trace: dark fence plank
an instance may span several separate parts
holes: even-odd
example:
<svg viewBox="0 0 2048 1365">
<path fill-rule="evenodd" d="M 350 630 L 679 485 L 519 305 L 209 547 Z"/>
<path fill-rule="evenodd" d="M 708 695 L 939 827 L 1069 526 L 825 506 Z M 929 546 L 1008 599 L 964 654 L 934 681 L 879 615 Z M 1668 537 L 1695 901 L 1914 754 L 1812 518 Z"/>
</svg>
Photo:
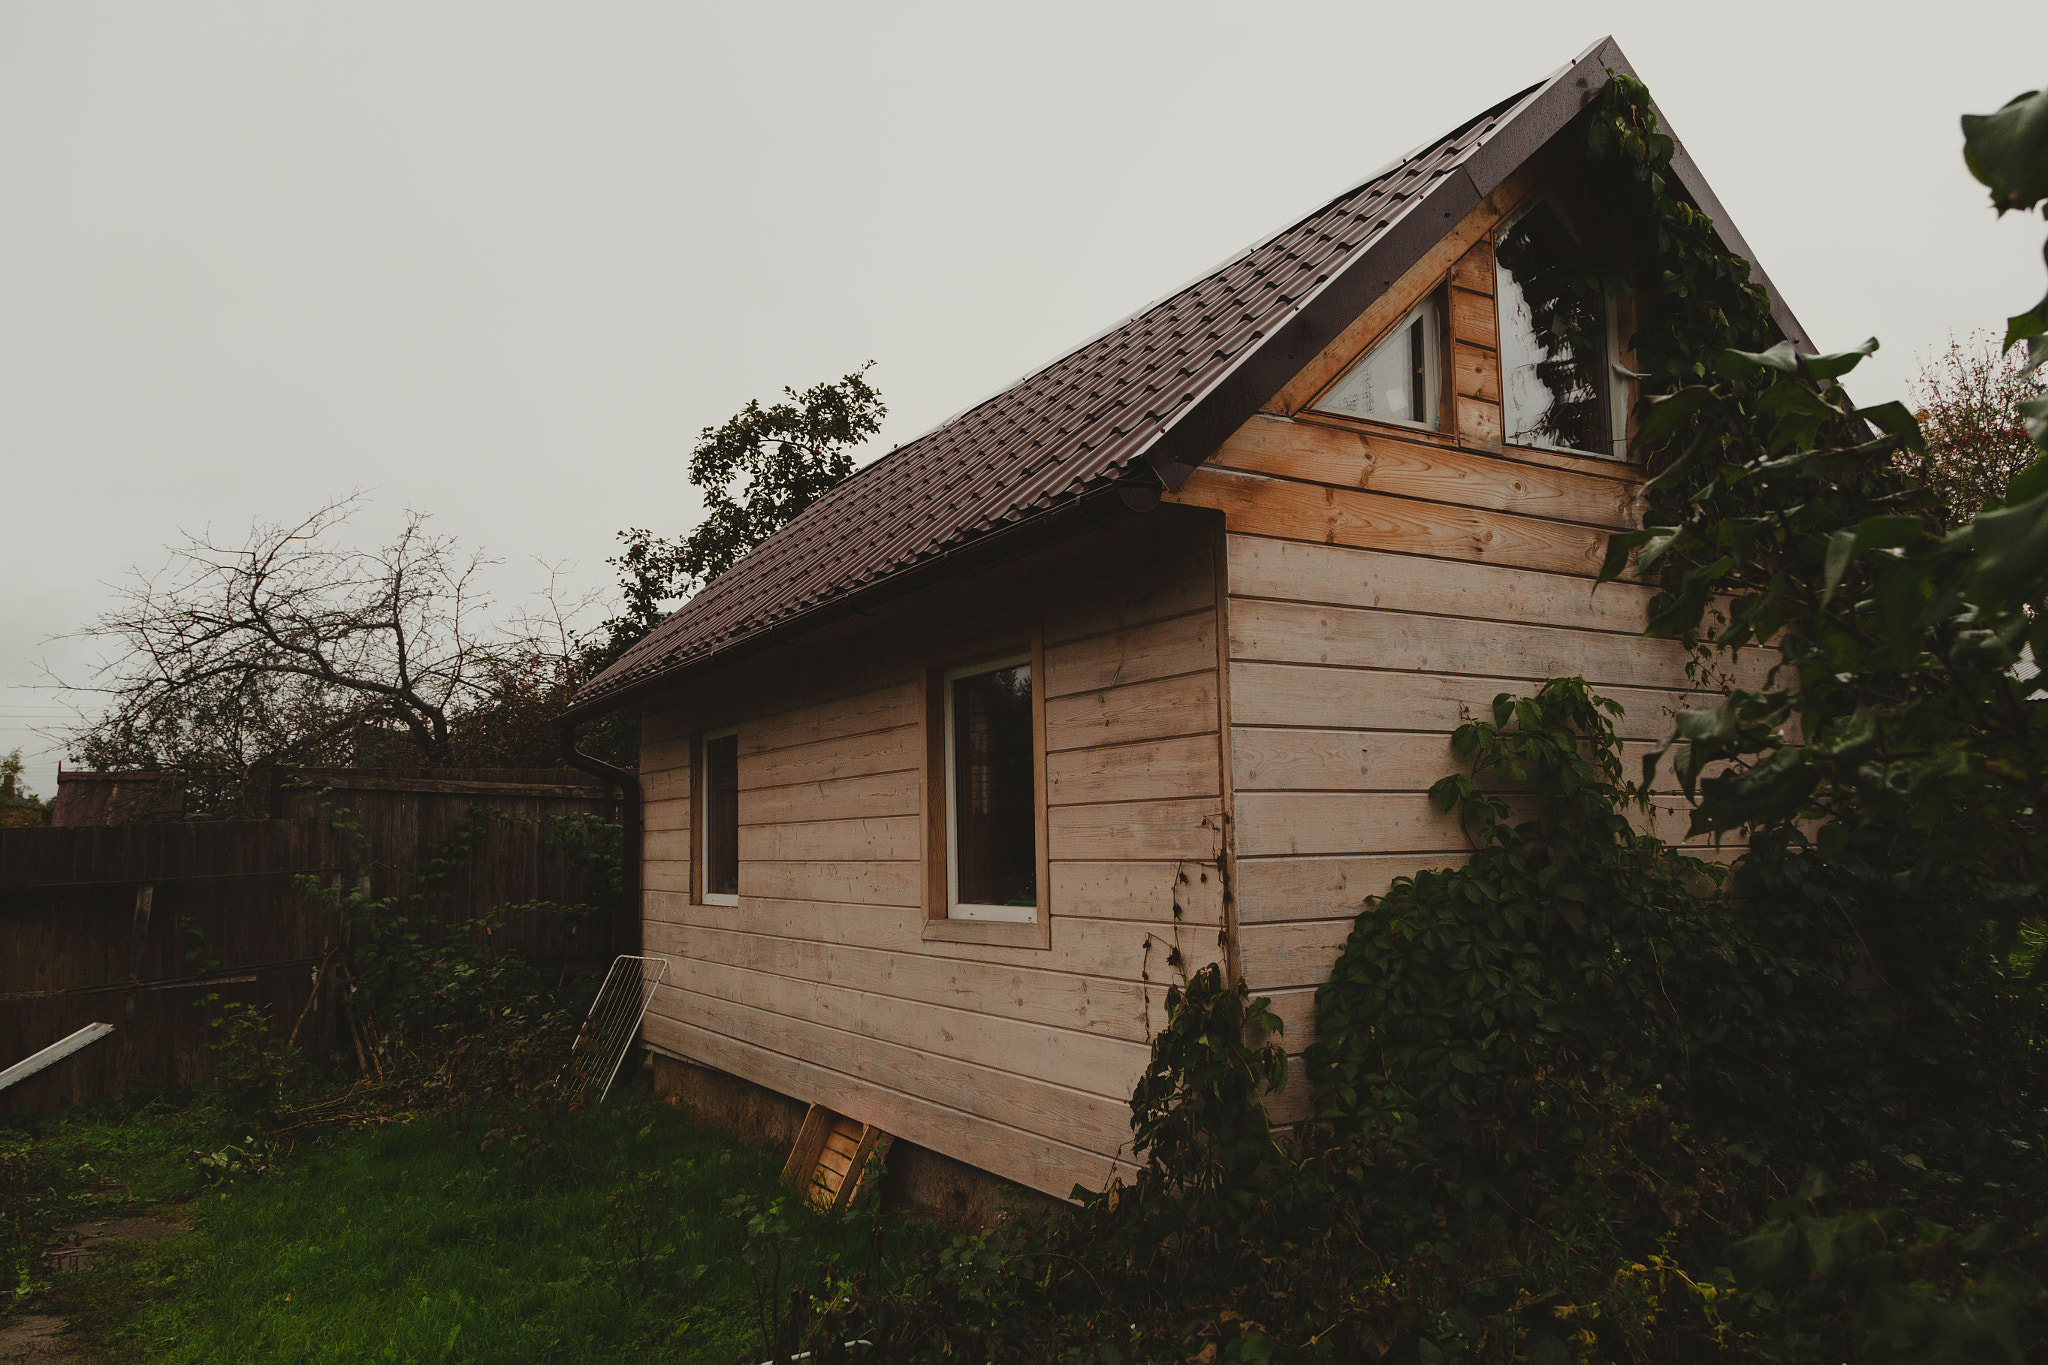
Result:
<svg viewBox="0 0 2048 1365">
<path fill-rule="evenodd" d="M 117 1033 L 0 1094 L 0 1110 L 34 1109 L 197 1081 L 207 1071 L 210 1010 L 196 1007 L 208 994 L 264 1007 L 281 1037 L 309 1007 L 314 966 L 340 929 L 300 879 L 352 885 L 366 876 L 372 897 L 431 897 L 406 903 L 406 912 L 458 925 L 507 904 L 596 902 L 602 893 L 593 876 L 549 847 L 558 817 L 593 814 L 616 819 L 616 803 L 600 785 L 564 770 L 307 770 L 283 787 L 280 819 L 0 830 L 0 1065 L 17 1060 L 93 1021 L 115 1024 Z M 612 916 L 581 922 L 556 912 L 514 916 L 493 935 L 499 944 L 563 953 L 571 962 L 600 963 L 611 955 Z M 300 1044 L 321 1052 L 341 1043 L 331 996 L 324 990 L 300 1034 Z M 472 856 L 458 856 L 438 882 L 429 872 L 471 819 L 480 831 Z M 138 910 L 138 892 L 147 887 L 147 915 Z"/>
</svg>

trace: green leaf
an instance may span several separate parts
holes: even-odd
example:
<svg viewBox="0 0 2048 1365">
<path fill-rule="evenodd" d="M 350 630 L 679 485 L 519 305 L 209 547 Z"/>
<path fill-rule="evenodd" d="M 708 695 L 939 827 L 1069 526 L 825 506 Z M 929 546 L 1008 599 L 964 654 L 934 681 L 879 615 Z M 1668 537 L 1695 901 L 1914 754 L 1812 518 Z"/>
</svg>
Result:
<svg viewBox="0 0 2048 1365">
<path fill-rule="evenodd" d="M 1963 115 L 1964 159 L 1973 176 L 1989 188 L 1994 206 L 2002 213 L 2011 210 L 2029 211 L 2048 194 L 2048 93 L 2033 91 L 2015 97 L 1993 115 Z"/>
<path fill-rule="evenodd" d="M 2016 406 L 2031 439 L 2037 448 L 2048 450 L 2048 398 L 2037 398 L 2019 402 Z"/>
<path fill-rule="evenodd" d="M 1747 378 L 1766 368 L 1788 376 L 1799 374 L 1799 359 L 1794 342 L 1785 339 L 1763 352 L 1752 352 L 1731 348 L 1722 352 L 1716 364 L 1724 378 L 1735 379 Z"/>
<path fill-rule="evenodd" d="M 1855 416 L 1872 424 L 1887 435 L 1897 438 L 1903 448 L 1919 454 L 1926 454 L 1926 443 L 1917 418 L 1900 401 L 1891 402 L 1856 410 Z"/>
<path fill-rule="evenodd" d="M 1831 381 L 1854 369 L 1856 365 L 1879 349 L 1879 339 L 1872 337 L 1852 350 L 1824 356 L 1814 355 L 1799 356 L 1799 372 L 1807 378 L 1820 382 Z"/>
<path fill-rule="evenodd" d="M 1827 604 L 1832 598 L 1845 571 L 1855 555 L 1858 545 L 1858 532 L 1851 530 L 1838 530 L 1829 536 L 1825 554 L 1822 605 Z"/>
<path fill-rule="evenodd" d="M 1611 535 L 1595 587 L 1617 579 L 1627 568 L 1631 552 L 1644 548 L 1644 557 L 1638 563 L 1638 572 L 1643 571 L 1677 541 L 1681 532 L 1672 528 L 1646 527 L 1632 532 Z"/>
<path fill-rule="evenodd" d="M 2048 453 L 2037 457 L 2016 475 L 2008 486 L 2004 500 L 2007 505 L 2014 505 L 2032 500 L 2048 490 Z"/>
</svg>

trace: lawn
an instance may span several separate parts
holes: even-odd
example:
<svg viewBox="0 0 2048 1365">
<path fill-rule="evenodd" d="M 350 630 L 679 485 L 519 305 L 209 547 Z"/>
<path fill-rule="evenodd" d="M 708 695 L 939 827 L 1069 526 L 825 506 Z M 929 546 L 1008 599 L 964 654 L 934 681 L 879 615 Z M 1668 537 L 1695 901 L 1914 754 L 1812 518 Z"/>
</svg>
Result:
<svg viewBox="0 0 2048 1365">
<path fill-rule="evenodd" d="M 762 1292 L 779 1263 L 783 1298 L 827 1257 L 851 1271 L 878 1254 L 882 1276 L 932 1230 L 871 1212 L 819 1216 L 779 1186 L 781 1157 L 691 1123 L 638 1088 L 622 1088 L 604 1105 L 548 1122 L 503 1109 L 455 1123 L 414 1120 L 302 1144 L 268 1173 L 209 1174 L 193 1157 L 219 1143 L 193 1115 L 163 1106 L 48 1124 L 36 1143 L 75 1190 L 72 1218 L 151 1210 L 189 1225 L 185 1234 L 58 1278 L 30 1301 L 39 1311 L 63 1313 L 111 1359 L 185 1362 L 734 1360 L 760 1357 Z"/>
</svg>

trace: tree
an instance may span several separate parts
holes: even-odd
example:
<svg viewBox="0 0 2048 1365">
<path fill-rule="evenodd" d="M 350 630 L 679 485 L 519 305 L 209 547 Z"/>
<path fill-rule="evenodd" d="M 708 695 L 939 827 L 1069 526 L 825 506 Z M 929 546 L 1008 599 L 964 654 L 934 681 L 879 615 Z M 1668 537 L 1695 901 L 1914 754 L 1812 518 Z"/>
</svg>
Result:
<svg viewBox="0 0 2048 1365">
<path fill-rule="evenodd" d="M 686 535 L 670 540 L 638 527 L 618 533 L 625 551 L 609 562 L 618 569 L 624 610 L 606 623 L 590 652 L 591 672 L 600 671 L 655 628 L 676 604 L 729 567 L 854 472 L 852 448 L 878 433 L 888 408 L 865 377 L 871 361 L 835 382 L 821 382 L 802 392 L 785 387 L 786 401 L 764 407 L 755 399 L 721 426 L 704 428 L 690 458 L 689 482 L 704 492 L 707 518 Z"/>
<path fill-rule="evenodd" d="M 2004 496 L 2011 481 L 2036 455 L 2019 411 L 2019 405 L 2048 393 L 2048 386 L 2010 350 L 2003 349 L 1989 333 L 1976 333 L 1965 344 L 1952 336 L 1944 353 L 1923 368 L 1913 391 L 1927 448 L 1925 457 L 1908 456 L 1906 466 L 1940 498 L 1950 511 L 1951 524 L 1959 525 Z"/>
<path fill-rule="evenodd" d="M 544 739 L 503 735 L 510 718 L 544 736 L 554 710 L 574 681 L 566 631 L 549 640 L 532 621 L 494 622 L 481 576 L 494 562 L 427 531 L 425 515 L 409 512 L 396 536 L 375 551 L 338 545 L 335 534 L 361 507 L 360 495 L 327 504 L 295 524 L 256 524 L 240 546 L 189 536 L 157 575 L 137 574 L 117 606 L 79 634 L 115 646 L 90 690 L 107 700 L 101 718 L 72 737 L 73 758 L 96 767 L 173 767 L 237 775 L 259 761 L 349 764 L 366 748 L 387 761 L 442 764 L 513 747 L 523 763 L 551 750 Z"/>
<path fill-rule="evenodd" d="M 23 763 L 20 749 L 16 748 L 0 759 L 0 828 L 38 826 L 45 822 L 46 804 L 22 783 Z"/>
</svg>

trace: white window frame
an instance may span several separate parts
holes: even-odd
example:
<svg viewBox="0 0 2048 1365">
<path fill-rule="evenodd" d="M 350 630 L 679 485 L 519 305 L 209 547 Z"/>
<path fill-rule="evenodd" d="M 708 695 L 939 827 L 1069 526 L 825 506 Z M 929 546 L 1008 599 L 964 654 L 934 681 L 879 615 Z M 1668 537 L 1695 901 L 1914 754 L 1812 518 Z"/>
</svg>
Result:
<svg viewBox="0 0 2048 1365">
<path fill-rule="evenodd" d="M 1453 362 L 1448 334 L 1449 313 L 1447 288 L 1441 284 L 1428 292 L 1404 315 L 1396 326 L 1385 331 L 1353 359 L 1309 406 L 1312 411 L 1350 421 L 1375 423 L 1418 431 L 1439 432 L 1444 430 L 1444 373 Z M 1436 409 L 1435 421 L 1421 421 L 1378 415 L 1363 415 L 1321 406 L 1378 347 L 1409 331 L 1421 315 L 1432 309 L 1436 312 L 1434 329 L 1426 329 L 1429 364 L 1436 372 L 1433 383 L 1426 389 L 1426 403 Z"/>
<path fill-rule="evenodd" d="M 708 886 L 710 823 L 708 749 L 712 741 L 725 738 L 737 738 L 738 726 L 730 726 L 704 732 L 701 737 L 698 759 L 703 769 L 700 786 L 699 837 L 698 851 L 700 897 L 703 904 L 737 907 L 739 898 L 737 893 L 714 893 Z"/>
<path fill-rule="evenodd" d="M 1610 287 L 1602 290 L 1603 355 L 1599 358 L 1605 373 L 1604 407 L 1607 420 L 1607 450 L 1587 450 L 1579 447 L 1540 444 L 1508 438 L 1507 445 L 1623 463 L 1629 462 L 1627 428 L 1630 405 L 1627 373 L 1619 363 L 1622 350 L 1616 292 Z M 1524 218 L 1540 207 L 1546 207 L 1572 240 L 1583 247 L 1583 241 L 1572 218 L 1553 193 L 1545 191 L 1521 205 L 1495 228 L 1492 237 L 1495 248 Z M 1502 389 L 1502 421 L 1504 438 L 1507 424 L 1505 347 L 1497 345 L 1496 354 Z M 1496 307 L 1501 294 L 1496 278 Z"/>
<path fill-rule="evenodd" d="M 942 676 L 944 742 L 946 845 L 947 919 L 1030 924 L 1037 922 L 1038 907 L 981 904 L 960 901 L 958 885 L 959 879 L 955 705 L 952 685 L 956 680 L 1033 664 L 1033 651 L 1025 650 L 1017 654 L 947 669 Z M 1040 683 L 1036 668 L 1031 669 L 1031 684 L 1034 703 Z M 1034 812 L 1033 824 L 1034 858 L 1036 863 L 1038 830 Z M 1039 887 L 1039 894 L 1042 899 L 1045 888 Z"/>
</svg>

